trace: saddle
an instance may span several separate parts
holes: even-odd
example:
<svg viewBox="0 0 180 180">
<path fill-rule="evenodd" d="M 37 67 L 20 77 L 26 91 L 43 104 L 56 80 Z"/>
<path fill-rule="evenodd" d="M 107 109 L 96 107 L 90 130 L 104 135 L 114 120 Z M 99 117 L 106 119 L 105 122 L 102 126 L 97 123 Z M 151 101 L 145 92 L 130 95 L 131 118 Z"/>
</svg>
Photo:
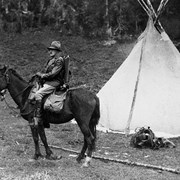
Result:
<svg viewBox="0 0 180 180">
<path fill-rule="evenodd" d="M 43 104 L 42 106 L 44 110 L 46 110 L 57 113 L 60 112 L 63 107 L 64 103 L 64 101 L 66 98 L 67 90 L 65 91 L 58 88 L 57 90 L 56 90 L 52 93 L 44 97 L 42 102 Z M 34 96 L 36 92 L 39 88 L 39 84 L 35 84 L 37 85 L 34 85 L 32 89 L 28 98 L 31 102 L 34 100 Z"/>
<path fill-rule="evenodd" d="M 155 136 L 153 132 L 150 128 L 151 127 L 145 128 L 143 127 L 141 128 L 137 131 L 136 132 L 131 138 L 130 145 L 133 147 L 139 148 L 143 148 L 148 147 L 153 149 L 155 145 L 153 139 L 154 141 Z"/>
<path fill-rule="evenodd" d="M 165 138 L 161 137 L 156 137 L 154 133 L 150 128 L 151 127 L 146 128 L 142 127 L 131 137 L 130 144 L 131 147 L 140 148 L 150 148 L 154 150 L 156 150 L 160 148 L 167 147 L 165 148 L 171 147 L 175 148 L 176 146 L 173 142 Z"/>
</svg>

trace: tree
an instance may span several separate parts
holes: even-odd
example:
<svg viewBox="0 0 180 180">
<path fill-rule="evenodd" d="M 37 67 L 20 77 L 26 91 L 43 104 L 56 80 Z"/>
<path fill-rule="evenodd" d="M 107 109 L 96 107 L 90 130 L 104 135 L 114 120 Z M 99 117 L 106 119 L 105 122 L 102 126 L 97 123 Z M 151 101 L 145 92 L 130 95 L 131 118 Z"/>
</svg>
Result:
<svg viewBox="0 0 180 180">
<path fill-rule="evenodd" d="M 61 18 L 62 14 L 62 10 L 63 4 L 67 4 L 71 9 L 68 13 L 69 18 L 70 29 L 73 29 L 73 32 L 77 32 L 86 36 L 100 36 L 107 35 L 107 30 L 110 32 L 112 29 L 113 34 L 117 35 L 121 38 L 123 35 L 130 34 L 134 34 L 139 33 L 145 28 L 148 17 L 142 8 L 139 4 L 137 0 L 0 0 L 0 5 L 1 9 L 6 7 L 17 10 L 20 9 L 20 5 L 24 2 L 28 2 L 28 11 L 32 13 L 33 16 L 27 20 L 33 22 L 34 27 L 46 25 L 50 26 L 55 27 L 60 31 L 60 26 L 59 22 Z M 168 2 L 168 3 L 162 16 L 166 18 L 167 21 L 170 17 L 172 19 L 169 21 L 174 21 L 173 18 L 176 19 L 177 23 L 180 22 L 180 0 L 172 0 Z M 151 0 L 156 10 L 161 0 Z M 19 17 L 24 18 L 19 10 Z M 2 9 L 1 12 L 2 15 Z M 57 24 L 57 26 L 54 25 Z"/>
</svg>

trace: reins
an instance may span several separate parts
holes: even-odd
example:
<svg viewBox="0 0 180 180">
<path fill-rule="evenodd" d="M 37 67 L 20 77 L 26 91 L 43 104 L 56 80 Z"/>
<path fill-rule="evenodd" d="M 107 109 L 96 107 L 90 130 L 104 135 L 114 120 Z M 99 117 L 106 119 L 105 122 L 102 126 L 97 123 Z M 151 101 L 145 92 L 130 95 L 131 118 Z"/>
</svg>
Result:
<svg viewBox="0 0 180 180">
<path fill-rule="evenodd" d="M 7 107 L 11 110 L 17 114 L 20 114 L 18 112 L 14 110 L 15 108 L 9 105 L 8 102 L 7 102 L 5 97 L 6 89 L 2 90 L 0 93 L 1 97 L 1 101 L 4 101 Z"/>
<path fill-rule="evenodd" d="M 19 115 L 22 114 L 14 110 L 16 108 L 14 107 L 9 105 L 6 100 L 4 96 L 4 99 L 2 100 L 4 100 L 7 107 L 15 113 Z"/>
<path fill-rule="evenodd" d="M 18 112 L 14 110 L 15 108 L 9 105 L 7 102 L 5 97 L 6 89 L 3 89 L 0 93 L 1 97 L 1 101 L 4 101 L 7 107 L 11 110 L 17 114 L 20 114 Z M 9 78 L 8 74 L 7 73 L 9 69 L 7 68 L 3 75 L 6 79 L 7 83 L 7 85 L 8 85 L 10 81 Z"/>
<path fill-rule="evenodd" d="M 10 79 L 8 74 L 7 73 L 9 69 L 7 68 L 4 74 L 5 77 L 7 82 L 7 86 L 10 82 Z M 13 97 L 15 98 L 22 94 L 29 86 L 26 87 L 20 92 L 16 95 Z"/>
<path fill-rule="evenodd" d="M 3 90 L 0 92 L 1 97 L 1 101 L 5 101 L 6 106 L 11 110 L 17 114 L 22 116 L 23 115 L 27 115 L 33 112 L 35 110 L 29 111 L 31 112 L 24 113 L 18 112 L 14 110 L 16 108 L 14 107 L 9 105 L 7 101 L 6 100 L 5 95 L 6 91 L 4 92 L 2 92 Z M 27 88 L 23 89 L 26 90 L 26 89 Z M 23 93 L 23 92 L 24 91 L 20 92 Z M 18 95 L 20 95 L 19 93 Z M 28 85 L 28 87 L 29 87 L 29 86 Z"/>
<path fill-rule="evenodd" d="M 23 92 L 27 89 L 28 89 L 29 86 L 28 86 L 25 88 L 20 92 L 16 95 L 13 97 L 15 98 L 22 94 L 23 94 Z"/>
</svg>

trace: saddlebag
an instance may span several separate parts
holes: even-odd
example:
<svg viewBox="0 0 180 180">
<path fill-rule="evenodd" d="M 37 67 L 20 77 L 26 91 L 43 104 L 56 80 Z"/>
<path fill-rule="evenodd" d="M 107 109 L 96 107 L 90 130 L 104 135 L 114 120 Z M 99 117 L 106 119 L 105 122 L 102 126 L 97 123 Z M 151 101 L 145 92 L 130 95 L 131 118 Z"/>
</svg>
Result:
<svg viewBox="0 0 180 180">
<path fill-rule="evenodd" d="M 60 112 L 60 111 L 63 107 L 64 101 L 66 98 L 66 92 L 61 92 L 63 93 L 58 93 L 58 95 L 54 93 L 49 95 L 45 101 L 44 105 L 44 109 L 47 110 L 51 111 L 52 112 L 56 112 L 56 113 Z"/>
</svg>

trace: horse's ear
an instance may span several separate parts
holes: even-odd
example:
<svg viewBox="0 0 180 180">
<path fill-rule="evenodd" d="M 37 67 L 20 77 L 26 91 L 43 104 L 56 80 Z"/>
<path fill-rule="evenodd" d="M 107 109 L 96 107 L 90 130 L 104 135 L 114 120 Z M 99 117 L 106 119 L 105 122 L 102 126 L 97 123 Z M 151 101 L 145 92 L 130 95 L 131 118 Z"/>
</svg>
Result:
<svg viewBox="0 0 180 180">
<path fill-rule="evenodd" d="M 4 65 L 3 69 L 6 71 L 9 67 L 8 65 Z"/>
<path fill-rule="evenodd" d="M 0 64 L 0 69 L 4 69 L 5 64 L 4 66 L 4 64 Z"/>
<path fill-rule="evenodd" d="M 0 65 L 1 72 L 5 73 L 4 72 L 10 67 L 7 65 Z"/>
<path fill-rule="evenodd" d="M 9 68 L 9 65 L 6 65 L 5 63 L 4 68 L 8 69 L 6 68 Z"/>
</svg>

